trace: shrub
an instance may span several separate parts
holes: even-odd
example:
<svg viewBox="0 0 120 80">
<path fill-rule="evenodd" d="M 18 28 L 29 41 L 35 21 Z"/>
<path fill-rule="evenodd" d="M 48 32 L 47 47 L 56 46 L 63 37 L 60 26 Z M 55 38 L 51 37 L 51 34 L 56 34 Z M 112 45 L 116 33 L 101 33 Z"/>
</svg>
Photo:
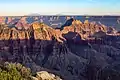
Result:
<svg viewBox="0 0 120 80">
<path fill-rule="evenodd" d="M 0 80 L 31 80 L 31 73 L 30 69 L 26 68 L 20 64 L 18 63 L 9 63 L 8 62 L 4 63 L 1 67 L 0 65 Z"/>
</svg>

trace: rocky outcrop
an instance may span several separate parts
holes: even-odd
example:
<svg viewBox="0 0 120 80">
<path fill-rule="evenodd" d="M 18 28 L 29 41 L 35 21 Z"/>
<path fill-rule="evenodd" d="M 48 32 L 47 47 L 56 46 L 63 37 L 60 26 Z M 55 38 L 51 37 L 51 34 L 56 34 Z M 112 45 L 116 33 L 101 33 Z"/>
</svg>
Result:
<svg viewBox="0 0 120 80">
<path fill-rule="evenodd" d="M 2 38 L 6 40 L 7 39 L 29 39 L 31 35 L 29 34 L 32 33 L 33 33 L 33 36 L 35 40 L 52 40 L 54 37 L 57 41 L 62 42 L 66 41 L 66 39 L 62 36 L 68 34 L 70 32 L 77 33 L 80 37 L 82 40 L 91 39 L 91 35 L 93 38 L 97 33 L 101 32 L 105 33 L 104 37 L 105 36 L 108 34 L 115 34 L 118 32 L 113 28 L 108 27 L 110 28 L 108 28 L 105 26 L 101 24 L 98 25 L 98 24 L 93 23 L 86 21 L 83 23 L 81 21 L 77 20 L 73 20 L 72 24 L 69 26 L 65 26 L 61 32 L 59 29 L 54 29 L 50 27 L 43 23 L 36 22 L 32 24 L 31 25 L 30 27 L 25 30 L 21 29 L 23 28 L 19 29 L 14 27 L 12 28 L 5 27 L 4 25 L 0 25 L 4 27 L 4 28 L 1 29 L 1 34 L 0 34 L 2 37 Z M 102 33 L 99 35 L 102 36 Z M 25 26 L 24 24 L 23 26 Z M 21 25 L 20 27 L 22 27 Z"/>
<path fill-rule="evenodd" d="M 40 23 L 41 24 L 37 23 L 33 23 L 31 26 L 31 28 L 27 30 L 17 30 L 17 28 L 9 28 L 4 26 L 6 25 L 1 25 L 1 31 L 0 29 L 1 33 L 0 35 L 1 37 L 0 36 L 1 40 L 5 40 L 14 39 L 14 40 L 21 39 L 19 40 L 24 39 L 29 39 L 31 36 L 30 32 L 31 33 L 33 33 L 33 35 L 31 35 L 35 38 L 33 39 L 40 40 L 52 40 L 53 37 L 59 41 L 59 42 L 63 42 L 61 39 L 65 40 L 64 39 L 62 36 L 62 32 L 61 34 L 60 30 L 55 30 L 52 28 L 44 24 Z"/>
<path fill-rule="evenodd" d="M 37 72 L 37 73 L 36 77 L 33 77 L 33 80 L 62 80 L 60 77 L 53 74 L 49 73 L 45 71 L 40 71 L 42 72 Z"/>
<path fill-rule="evenodd" d="M 60 30 L 56 30 L 44 24 L 44 23 L 33 23 L 32 26 L 34 32 L 34 37 L 35 39 L 39 39 L 39 40 L 52 40 L 53 39 L 53 37 L 58 40 L 56 41 L 63 42 L 61 39 L 66 40 L 62 37 L 62 33 L 60 32 Z M 60 39 L 60 38 L 62 38 Z"/>
<path fill-rule="evenodd" d="M 5 24 L 5 17 L 0 17 L 0 24 Z"/>
<path fill-rule="evenodd" d="M 22 17 L 17 23 L 16 25 L 15 25 L 17 29 L 22 30 L 20 29 L 25 29 L 26 30 L 30 28 L 30 24 L 27 23 L 26 18 L 28 17 Z"/>
<path fill-rule="evenodd" d="M 111 29 L 102 24 L 97 24 L 94 22 L 90 22 L 87 20 L 85 20 L 83 24 L 81 21 L 77 20 L 73 20 L 71 25 L 69 26 L 65 26 L 62 31 L 63 34 L 65 34 L 71 31 L 71 32 L 75 32 L 79 33 L 80 36 L 81 34 L 82 39 L 86 39 L 91 38 L 89 37 L 95 34 L 95 33 L 101 31 L 107 33 L 108 32 L 112 32 L 110 33 L 115 32 L 115 30 L 111 28 Z"/>
</svg>

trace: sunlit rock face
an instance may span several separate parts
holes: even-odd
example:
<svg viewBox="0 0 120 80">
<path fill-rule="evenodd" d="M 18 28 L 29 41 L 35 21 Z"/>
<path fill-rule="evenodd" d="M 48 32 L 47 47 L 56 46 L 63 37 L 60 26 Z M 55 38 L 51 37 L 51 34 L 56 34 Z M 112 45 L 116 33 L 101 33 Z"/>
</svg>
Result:
<svg viewBox="0 0 120 80">
<path fill-rule="evenodd" d="M 101 31 L 107 33 L 107 32 L 111 32 L 112 34 L 112 32 L 117 33 L 114 31 L 116 30 L 110 27 L 109 28 L 106 26 L 102 24 L 97 24 L 93 22 L 89 22 L 88 20 L 85 20 L 83 24 L 81 21 L 77 20 L 73 20 L 70 26 L 64 26 L 62 32 L 64 34 L 65 34 L 69 32 L 77 32 L 80 36 L 81 34 L 82 39 L 89 39 L 90 37 L 91 36 L 97 32 Z M 68 22 L 66 23 L 64 24 L 66 24 L 70 23 Z"/>
<path fill-rule="evenodd" d="M 7 25 L 0 25 L 0 60 L 14 62 L 18 62 L 23 64 L 27 67 L 31 68 L 33 72 L 46 71 L 47 71 L 54 74 L 59 76 L 64 80 L 96 80 L 97 77 L 98 80 L 102 80 L 106 76 L 101 75 L 102 79 L 98 79 L 99 78 L 98 74 L 101 74 L 101 72 L 105 74 L 104 70 L 105 71 L 107 67 L 110 69 L 112 69 L 108 67 L 114 64 L 112 63 L 114 63 L 118 64 L 120 59 L 119 54 L 120 56 L 120 51 L 119 47 L 120 43 L 120 37 L 118 32 L 117 35 L 114 28 L 108 28 L 108 27 L 104 25 L 93 22 L 86 21 L 82 22 L 78 20 L 72 19 L 70 25 L 64 26 L 63 25 L 63 29 L 54 29 L 43 23 L 37 22 L 31 23 L 28 29 L 19 29 L 16 27 L 9 28 Z M 50 74 L 45 72 L 45 74 L 49 77 Z M 111 74 L 107 74 L 112 77 Z M 23 18 L 23 22 L 24 20 L 26 18 Z M 43 74 L 43 78 L 45 78 Z"/>
<path fill-rule="evenodd" d="M 0 24 L 5 24 L 5 17 L 0 17 Z"/>
<path fill-rule="evenodd" d="M 53 74 L 49 73 L 45 71 L 40 71 L 42 72 L 37 72 L 37 73 L 36 77 L 33 77 L 33 80 L 62 80 L 60 77 Z"/>
</svg>

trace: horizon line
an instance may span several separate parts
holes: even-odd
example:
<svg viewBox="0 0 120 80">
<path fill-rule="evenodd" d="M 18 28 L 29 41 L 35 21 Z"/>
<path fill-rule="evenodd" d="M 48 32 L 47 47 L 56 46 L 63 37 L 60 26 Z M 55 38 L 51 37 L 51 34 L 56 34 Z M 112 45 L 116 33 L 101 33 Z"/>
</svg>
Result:
<svg viewBox="0 0 120 80">
<path fill-rule="evenodd" d="M 72 14 L 55 14 L 57 15 L 53 14 L 46 14 L 42 15 L 3 15 L 5 16 L 0 15 L 0 17 L 19 17 L 26 16 L 24 17 L 31 16 L 120 16 L 120 14 L 115 15 L 117 14 L 112 14 L 108 15 L 106 14 L 104 15 L 100 14 L 102 15 L 98 14 L 94 15 L 90 14 L 83 14 L 85 15 L 81 14 L 76 14 L 78 15 Z"/>
</svg>

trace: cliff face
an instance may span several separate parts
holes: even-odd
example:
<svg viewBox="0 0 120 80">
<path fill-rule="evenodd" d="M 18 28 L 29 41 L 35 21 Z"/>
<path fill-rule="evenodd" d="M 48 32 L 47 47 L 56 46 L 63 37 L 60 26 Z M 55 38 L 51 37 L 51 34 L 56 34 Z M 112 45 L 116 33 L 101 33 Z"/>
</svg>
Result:
<svg viewBox="0 0 120 80">
<path fill-rule="evenodd" d="M 38 23 L 36 22 L 32 24 L 28 30 L 19 30 L 16 28 L 9 28 L 5 25 L 1 25 L 0 34 L 0 60 L 7 61 L 18 62 L 23 64 L 26 66 L 31 68 L 33 72 L 44 70 L 58 75 L 62 77 L 63 80 L 97 80 L 95 79 L 103 80 L 103 78 L 109 78 L 107 77 L 113 74 L 108 74 L 109 70 L 107 72 L 103 72 L 110 66 L 114 66 L 119 64 L 120 54 L 119 44 L 120 38 L 118 34 L 114 33 L 114 34 L 109 33 L 108 35 L 109 28 L 103 25 L 92 23 L 86 21 L 83 23 L 77 20 L 73 20 L 71 25 L 63 27 L 63 30 L 60 31 L 59 29 L 54 29 L 42 23 Z M 105 33 L 104 37 L 98 37 L 101 39 L 94 39 L 94 38 L 93 34 L 101 35 L 101 32 Z M 107 73 L 108 75 L 104 76 L 102 75 L 98 75 L 102 73 Z M 119 70 L 113 73 L 115 73 L 115 74 L 120 71 Z M 110 29 L 111 31 L 115 31 L 114 29 Z M 112 64 L 115 63 L 115 65 Z M 114 68 L 113 68 L 113 69 L 117 70 Z M 95 32 L 100 32 L 98 33 Z M 100 79 L 98 78 L 101 77 Z"/>
<path fill-rule="evenodd" d="M 81 21 L 77 20 L 71 20 L 73 21 L 68 20 L 68 22 L 64 24 L 67 25 L 62 27 L 64 28 L 60 31 L 59 29 L 54 29 L 50 27 L 43 23 L 35 22 L 33 24 L 29 25 L 29 28 L 25 29 L 18 29 L 18 27 L 8 28 L 7 25 L 1 25 L 1 31 L 0 29 L 1 33 L 1 38 L 6 39 L 4 40 L 8 39 L 6 40 L 11 39 L 29 39 L 31 35 L 30 33 L 32 32 L 33 34 L 34 39 L 50 40 L 52 40 L 53 37 L 57 39 L 60 42 L 62 42 L 66 39 L 61 35 L 64 35 L 68 33 L 69 32 L 75 32 L 79 34 L 83 40 L 85 40 L 91 38 L 91 36 L 94 37 L 94 34 L 97 32 L 101 32 L 99 31 L 106 33 L 106 35 L 109 34 L 107 35 L 112 34 L 116 34 L 117 32 L 114 28 L 105 26 L 106 25 L 101 24 L 97 24 L 94 22 L 88 22 L 86 19 L 83 24 Z M 18 26 L 21 27 L 26 25 L 24 25 L 20 26 L 22 25 Z M 24 17 L 23 20 L 24 22 Z M 22 22 L 22 19 L 21 20 Z M 72 25 L 69 25 L 70 24 Z M 68 25 L 70 26 L 67 26 Z"/>
<path fill-rule="evenodd" d="M 109 34 L 114 34 L 116 31 L 114 28 L 105 26 L 106 25 L 101 24 L 97 24 L 94 22 L 90 22 L 87 20 L 85 20 L 83 24 L 82 22 L 78 20 L 74 20 L 70 23 L 69 24 L 72 24 L 70 26 L 64 26 L 62 32 L 64 34 L 65 34 L 71 31 L 71 32 L 75 32 L 79 33 L 80 36 L 81 34 L 82 39 L 84 39 L 85 40 L 90 38 L 90 36 L 92 36 L 97 32 L 101 31 L 105 33 L 108 33 L 109 31 Z M 66 24 L 68 24 L 68 22 L 64 24 L 68 25 Z"/>
</svg>

